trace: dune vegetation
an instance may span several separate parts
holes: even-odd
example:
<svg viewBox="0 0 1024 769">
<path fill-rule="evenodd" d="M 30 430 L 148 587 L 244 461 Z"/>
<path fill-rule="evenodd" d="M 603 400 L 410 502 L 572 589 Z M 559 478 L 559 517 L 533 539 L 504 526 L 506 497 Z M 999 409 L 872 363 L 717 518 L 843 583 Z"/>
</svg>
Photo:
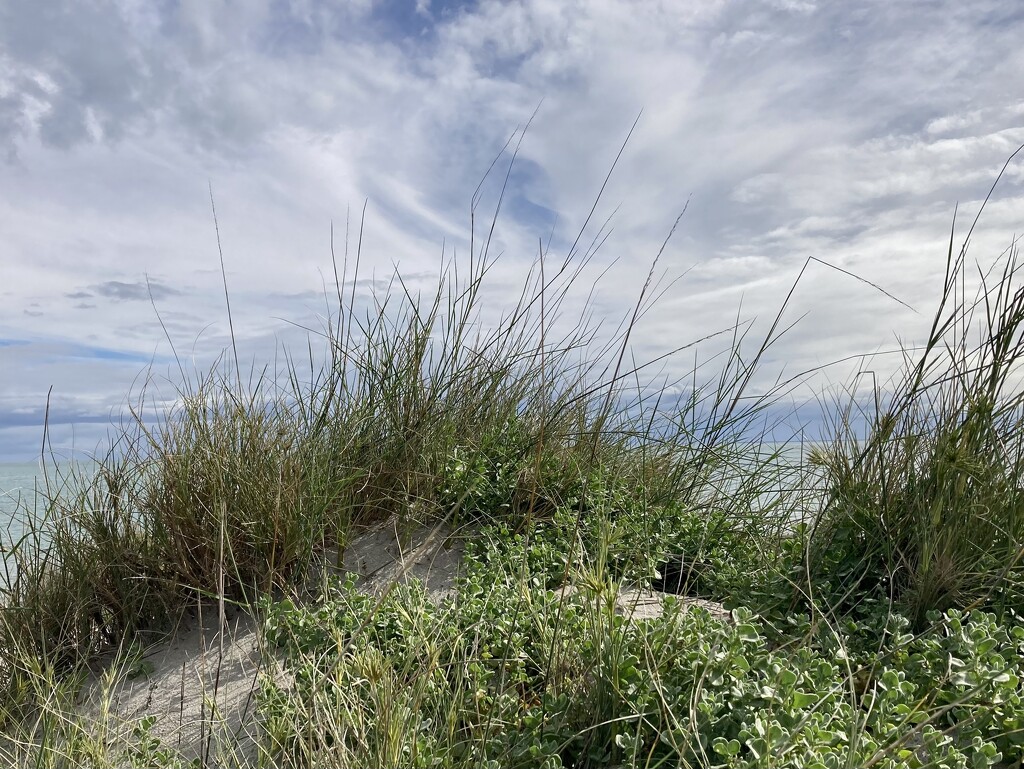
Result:
<svg viewBox="0 0 1024 769">
<path fill-rule="evenodd" d="M 1015 250 L 996 258 L 972 295 L 974 262 L 951 242 L 929 338 L 905 353 L 898 375 L 825 408 L 825 434 L 801 452 L 780 444 L 771 429 L 788 384 L 756 389 L 758 367 L 783 325 L 754 340 L 738 328 L 720 332 L 728 353 L 671 388 L 630 355 L 632 336 L 657 292 L 650 281 L 615 335 L 600 337 L 585 306 L 575 324 L 564 317 L 591 250 L 542 256 L 497 324 L 478 322 L 492 258 L 479 242 L 468 265 L 451 263 L 425 299 L 396 276 L 367 313 L 354 309 L 359 250 L 336 260 L 337 304 L 304 358 L 289 357 L 282 371 L 241 368 L 233 353 L 206 372 L 182 375 L 177 400 L 159 419 L 126 418 L 94 473 L 54 486 L 7 555 L 11 568 L 0 586 L 0 764 L 16 766 L 540 767 L 975 767 L 1020 765 L 1024 754 L 1024 400 L 1020 379 L 1024 309 Z M 129 668 L 141 645 L 168 634 L 183 611 L 197 607 L 253 617 L 267 666 L 255 692 L 257 736 L 250 744 L 209 738 L 194 755 L 155 735 L 153 717 L 122 723 L 84 715 L 78 697 L 97 670 Z M 439 600 L 413 579 L 376 595 L 361 591 L 353 576 L 324 577 L 362 530 L 385 520 L 408 532 L 439 526 L 463 543 L 462 568 L 450 594 Z M 662 587 L 659 616 L 631 619 L 615 609 L 622 587 Z M 724 605 L 728 617 L 691 602 L 697 597 Z"/>
</svg>

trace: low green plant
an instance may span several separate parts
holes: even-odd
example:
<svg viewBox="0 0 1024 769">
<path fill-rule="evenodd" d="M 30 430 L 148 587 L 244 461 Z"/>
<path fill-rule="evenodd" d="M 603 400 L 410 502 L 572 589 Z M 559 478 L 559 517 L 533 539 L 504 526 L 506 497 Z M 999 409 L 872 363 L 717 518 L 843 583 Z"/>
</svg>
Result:
<svg viewBox="0 0 1024 769">
<path fill-rule="evenodd" d="M 761 618 L 746 609 L 736 609 L 729 623 L 667 596 L 662 617 L 633 621 L 617 614 L 607 598 L 615 583 L 598 586 L 581 574 L 578 589 L 567 594 L 520 582 L 505 554 L 494 554 L 470 569 L 452 603 L 435 605 L 418 585 L 396 588 L 382 603 L 358 592 L 351 583 L 340 585 L 315 610 L 286 603 L 270 608 L 267 636 L 283 650 L 292 686 L 263 685 L 262 707 L 269 716 L 276 762 L 298 766 L 316 756 L 319 765 L 522 766 L 924 767 L 986 766 L 1020 757 L 1019 706 L 1023 627 L 1005 628 L 990 615 L 937 617 L 932 634 L 909 635 L 909 620 L 887 617 L 880 647 L 857 654 L 849 634 L 867 634 L 865 625 L 812 634 L 808 619 L 791 626 L 795 646 L 775 648 L 766 641 Z M 554 615 L 562 617 L 557 640 L 550 636 Z"/>
</svg>

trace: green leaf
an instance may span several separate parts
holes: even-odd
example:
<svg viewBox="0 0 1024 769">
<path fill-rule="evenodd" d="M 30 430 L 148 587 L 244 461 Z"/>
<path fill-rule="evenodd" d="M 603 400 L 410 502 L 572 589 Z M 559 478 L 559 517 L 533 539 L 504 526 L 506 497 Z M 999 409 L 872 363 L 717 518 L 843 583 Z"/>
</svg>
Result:
<svg viewBox="0 0 1024 769">
<path fill-rule="evenodd" d="M 742 641 L 750 643 L 755 642 L 759 639 L 759 635 L 757 629 L 754 625 L 745 623 L 737 626 L 736 631 L 737 635 Z"/>
<path fill-rule="evenodd" d="M 793 706 L 798 709 L 802 709 L 810 706 L 818 701 L 818 695 L 797 691 L 793 693 L 792 698 Z"/>
<path fill-rule="evenodd" d="M 998 646 L 998 640 L 994 638 L 988 638 L 979 643 L 977 647 L 976 654 L 980 656 L 988 653 Z"/>
<path fill-rule="evenodd" d="M 741 749 L 741 745 L 737 739 L 732 739 L 727 741 L 721 737 L 717 737 L 713 743 L 713 748 L 715 752 L 722 756 L 731 757 L 738 755 Z"/>
<path fill-rule="evenodd" d="M 780 672 L 779 679 L 781 686 L 785 687 L 789 687 L 795 684 L 798 679 L 798 675 L 790 669 L 785 669 Z"/>
</svg>

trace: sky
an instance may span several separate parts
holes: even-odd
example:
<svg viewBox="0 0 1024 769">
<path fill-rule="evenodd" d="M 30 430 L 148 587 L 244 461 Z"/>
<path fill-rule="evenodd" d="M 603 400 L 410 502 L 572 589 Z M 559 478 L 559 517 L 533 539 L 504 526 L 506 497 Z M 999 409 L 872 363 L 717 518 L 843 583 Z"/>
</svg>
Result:
<svg viewBox="0 0 1024 769">
<path fill-rule="evenodd" d="M 953 217 L 961 240 L 1005 161 L 1024 140 L 1024 6 L 1017 0 L 612 0 L 489 2 L 416 0 L 43 0 L 0 4 L 0 461 L 31 460 L 39 454 L 49 392 L 49 442 L 57 451 L 97 451 L 147 381 L 157 403 L 174 402 L 174 352 L 202 371 L 230 346 L 217 232 L 242 362 L 270 365 L 283 350 L 303 346 L 332 310 L 331 228 L 340 254 L 366 208 L 357 302 L 396 270 L 414 287 L 430 292 L 444 258 L 468 264 L 473 193 L 511 136 L 519 146 L 495 228 L 490 254 L 500 254 L 485 296 L 488 309 L 508 307 L 543 242 L 552 261 L 564 258 L 599 200 L 580 242 L 601 241 L 578 292 L 598 322 L 618 323 L 636 301 L 652 261 L 685 209 L 657 264 L 666 291 L 633 334 L 631 354 L 643 361 L 741 321 L 754 337 L 771 322 L 809 256 L 863 278 L 863 282 L 812 261 L 786 309 L 785 321 L 800 320 L 764 361 L 763 382 L 815 368 L 810 390 L 849 385 L 851 355 L 875 354 L 869 365 L 883 372 L 899 358 L 887 352 L 921 339 L 939 296 Z M 984 265 L 1000 258 L 1024 224 L 1024 152 L 1007 169 L 971 238 L 971 257 Z M 506 150 L 485 184 L 475 217 L 478 232 L 488 227 L 510 156 Z M 692 350 L 658 369 L 667 379 L 695 366 Z"/>
</svg>

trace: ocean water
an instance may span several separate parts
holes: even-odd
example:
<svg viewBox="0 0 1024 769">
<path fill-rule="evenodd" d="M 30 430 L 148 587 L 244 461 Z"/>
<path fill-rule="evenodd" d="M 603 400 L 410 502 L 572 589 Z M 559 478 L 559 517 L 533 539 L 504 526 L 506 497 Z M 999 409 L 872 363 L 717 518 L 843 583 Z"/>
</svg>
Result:
<svg viewBox="0 0 1024 769">
<path fill-rule="evenodd" d="M 23 531 L 23 523 L 27 512 L 34 510 L 39 504 L 41 513 L 42 496 L 37 496 L 37 489 L 44 489 L 45 482 L 41 466 L 37 461 L 28 463 L 0 463 L 0 543 L 4 544 L 4 549 L 19 538 Z"/>
<path fill-rule="evenodd" d="M 63 463 L 58 467 L 48 462 L 44 474 L 42 465 L 38 461 L 23 463 L 0 463 L 0 561 L 5 561 L 12 545 L 18 541 L 26 531 L 25 522 L 32 517 L 42 517 L 46 511 L 46 475 L 51 479 L 51 488 L 54 494 L 72 492 L 75 481 L 69 477 L 70 465 Z M 75 462 L 73 475 L 77 478 L 85 465 Z"/>
</svg>

